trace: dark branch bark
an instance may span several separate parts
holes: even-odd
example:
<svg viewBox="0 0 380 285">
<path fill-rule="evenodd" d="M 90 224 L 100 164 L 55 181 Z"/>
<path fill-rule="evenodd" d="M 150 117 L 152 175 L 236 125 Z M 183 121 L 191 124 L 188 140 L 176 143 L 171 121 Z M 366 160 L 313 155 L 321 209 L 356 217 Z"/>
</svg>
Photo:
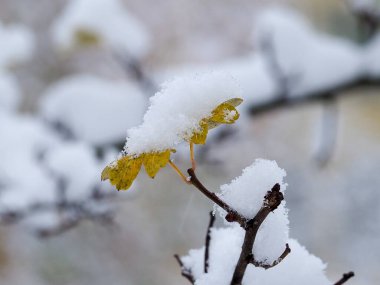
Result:
<svg viewBox="0 0 380 285">
<path fill-rule="evenodd" d="M 266 270 L 275 266 L 279 264 L 291 251 L 291 250 L 288 244 L 286 244 L 286 247 L 284 251 L 278 259 L 276 260 L 271 264 L 267 264 L 260 262 L 257 261 L 253 259 L 249 262 L 252 264 L 257 267 L 260 267 L 265 269 Z"/>
<path fill-rule="evenodd" d="M 183 263 L 179 256 L 176 254 L 174 257 L 178 263 L 181 269 L 181 272 L 182 276 L 186 278 L 191 284 L 195 284 L 195 279 L 191 271 L 191 270 L 188 269 L 184 267 Z"/>
<path fill-rule="evenodd" d="M 208 198 L 227 212 L 226 219 L 229 222 L 238 222 L 244 228 L 247 222 L 247 219 L 240 215 L 237 211 L 233 209 L 226 203 L 222 200 L 214 193 L 209 191 L 198 179 L 196 175 L 194 170 L 191 168 L 187 170 L 190 176 L 190 180 L 191 184 L 197 188 L 199 190 Z"/>
<path fill-rule="evenodd" d="M 208 272 L 209 262 L 209 249 L 211 238 L 211 230 L 213 226 L 215 221 L 215 217 L 213 213 L 214 212 L 210 212 L 210 220 L 207 231 L 206 238 L 205 247 L 204 266 L 204 272 L 206 273 Z"/>
<path fill-rule="evenodd" d="M 280 205 L 282 200 L 284 199 L 283 195 L 280 191 L 280 184 L 275 184 L 270 192 L 269 190 L 264 198 L 263 205 L 254 218 L 248 221 L 245 228 L 246 231 L 243 244 L 241 253 L 237 264 L 232 278 L 231 285 L 241 285 L 246 270 L 249 263 L 253 260 L 255 260 L 253 255 L 252 250 L 255 240 L 257 233 L 261 225 L 268 215 L 273 211 Z"/>
<path fill-rule="evenodd" d="M 336 285 L 341 285 L 348 281 L 350 279 L 355 276 L 354 272 L 350 271 L 350 272 L 343 274 L 343 276 L 340 280 L 333 284 Z"/>
</svg>

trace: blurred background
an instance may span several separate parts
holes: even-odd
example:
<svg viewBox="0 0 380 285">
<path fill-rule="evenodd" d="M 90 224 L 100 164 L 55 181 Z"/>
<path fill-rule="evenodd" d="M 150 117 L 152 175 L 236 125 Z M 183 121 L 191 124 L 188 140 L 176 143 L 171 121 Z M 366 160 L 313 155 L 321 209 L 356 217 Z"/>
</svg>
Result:
<svg viewBox="0 0 380 285">
<path fill-rule="evenodd" d="M 380 31 L 380 2 L 373 0 L 278 1 L 246 0 L 162 0 L 158 1 L 136 0 L 0 0 L 0 284 L 57 285 L 96 284 L 187 284 L 172 254 L 185 255 L 189 249 L 203 246 L 211 204 L 195 190 L 181 182 L 171 169 L 166 168 L 152 181 L 142 172 L 131 190 L 118 193 L 106 183 L 100 183 L 100 173 L 104 166 L 116 158 L 124 143 L 128 128 L 140 124 L 151 97 L 164 81 L 173 77 L 208 70 L 225 70 L 233 75 L 241 85 L 245 101 L 240 109 L 242 116 L 236 125 L 214 131 L 205 146 L 197 147 L 198 175 L 210 189 L 216 190 L 236 176 L 257 158 L 273 159 L 287 171 L 287 204 L 290 211 L 290 235 L 327 263 L 327 274 L 333 282 L 352 269 L 357 275 L 349 284 L 379 284 L 380 238 Z M 189 167 L 188 151 L 185 147 L 176 154 L 176 163 L 184 170 Z"/>
</svg>

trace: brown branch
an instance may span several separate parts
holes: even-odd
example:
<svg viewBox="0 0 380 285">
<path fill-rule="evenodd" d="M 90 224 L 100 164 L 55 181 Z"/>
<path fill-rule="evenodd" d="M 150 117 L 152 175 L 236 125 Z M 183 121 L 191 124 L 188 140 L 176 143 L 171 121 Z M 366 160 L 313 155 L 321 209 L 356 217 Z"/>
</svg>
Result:
<svg viewBox="0 0 380 285">
<path fill-rule="evenodd" d="M 350 271 L 350 272 L 343 274 L 342 278 L 338 281 L 335 283 L 333 284 L 336 285 L 341 285 L 348 281 L 350 279 L 355 276 L 354 272 Z"/>
<path fill-rule="evenodd" d="M 211 213 L 210 211 L 210 219 L 207 231 L 206 238 L 205 248 L 204 265 L 204 272 L 206 273 L 208 272 L 209 262 L 209 250 L 211 238 L 211 230 L 214 224 L 215 220 L 215 216 L 212 211 Z"/>
<path fill-rule="evenodd" d="M 288 244 L 286 244 L 286 247 L 284 251 L 277 260 L 276 260 L 271 264 L 267 264 L 260 262 L 257 261 L 252 258 L 253 259 L 249 262 L 252 264 L 257 267 L 260 267 L 265 269 L 266 270 L 275 266 L 279 264 L 291 251 L 291 250 Z"/>
<path fill-rule="evenodd" d="M 280 191 L 280 185 L 276 183 L 270 191 L 268 191 L 264 198 L 263 204 L 261 208 L 253 219 L 249 220 L 245 228 L 245 235 L 241 253 L 237 264 L 232 278 L 231 285 L 241 285 L 246 270 L 248 265 L 254 258 L 252 251 L 256 236 L 259 229 L 261 225 L 268 215 L 273 211 L 280 205 L 282 200 L 284 199 L 283 195 Z"/>
<path fill-rule="evenodd" d="M 194 186 L 199 190 L 208 198 L 227 212 L 226 218 L 225 219 L 229 222 L 237 222 L 243 227 L 245 227 L 248 220 L 244 217 L 222 200 L 214 193 L 208 190 L 198 179 L 196 175 L 194 170 L 191 168 L 187 170 L 190 177 L 190 183 Z"/>
<path fill-rule="evenodd" d="M 175 254 L 174 257 L 178 263 L 181 269 L 181 272 L 182 276 L 186 278 L 191 284 L 195 284 L 195 279 L 190 269 L 185 268 L 183 263 L 179 256 L 180 255 Z"/>
</svg>

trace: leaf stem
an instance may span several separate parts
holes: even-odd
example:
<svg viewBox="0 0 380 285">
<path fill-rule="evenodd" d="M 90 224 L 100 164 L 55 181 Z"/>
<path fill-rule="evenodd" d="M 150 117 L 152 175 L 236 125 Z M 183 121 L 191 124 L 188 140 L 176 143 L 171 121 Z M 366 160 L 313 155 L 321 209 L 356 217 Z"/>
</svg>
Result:
<svg viewBox="0 0 380 285">
<path fill-rule="evenodd" d="M 192 142 L 190 142 L 190 156 L 192 167 L 192 168 L 195 172 L 196 168 L 196 162 L 194 156 L 194 143 Z"/>
<path fill-rule="evenodd" d="M 177 166 L 178 165 L 173 164 L 175 163 L 169 160 L 169 164 L 174 170 L 181 178 L 186 184 L 191 184 L 191 183 L 187 178 Z"/>
</svg>

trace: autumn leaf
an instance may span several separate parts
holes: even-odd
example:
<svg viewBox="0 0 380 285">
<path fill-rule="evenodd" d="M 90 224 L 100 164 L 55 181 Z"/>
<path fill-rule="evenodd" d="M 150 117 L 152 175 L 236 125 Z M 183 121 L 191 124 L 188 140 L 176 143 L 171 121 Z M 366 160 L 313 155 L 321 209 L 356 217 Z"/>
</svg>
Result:
<svg viewBox="0 0 380 285">
<path fill-rule="evenodd" d="M 239 98 L 233 98 L 231 99 L 230 99 L 224 102 L 225 103 L 230 105 L 234 107 L 236 107 L 240 105 L 243 101 L 243 99 Z"/>
<path fill-rule="evenodd" d="M 207 119 L 209 126 L 214 127 L 215 127 L 219 124 L 231 124 L 235 122 L 239 117 L 240 116 L 238 112 L 235 107 L 227 103 L 221 103 L 217 108 L 213 110 L 212 115 L 211 117 Z"/>
<path fill-rule="evenodd" d="M 126 190 L 130 187 L 137 176 L 141 168 L 142 162 L 142 157 L 124 156 L 109 166 L 104 169 L 101 176 L 102 180 L 110 180 L 111 184 L 115 186 L 119 190 Z"/>
<path fill-rule="evenodd" d="M 203 119 L 200 123 L 200 129 L 193 133 L 192 137 L 190 138 L 190 142 L 191 142 L 195 144 L 205 144 L 208 132 L 209 126 L 208 128 L 208 123 L 204 120 Z"/>
<path fill-rule="evenodd" d="M 77 29 L 74 36 L 76 43 L 80 46 L 95 46 L 99 44 L 100 42 L 100 38 L 93 32 L 89 30 L 83 29 Z"/>
<path fill-rule="evenodd" d="M 152 178 L 154 178 L 158 171 L 162 168 L 166 166 L 170 159 L 170 150 L 167 150 L 163 152 L 151 153 L 147 153 L 143 155 L 143 164 L 148 175 Z"/>
</svg>

